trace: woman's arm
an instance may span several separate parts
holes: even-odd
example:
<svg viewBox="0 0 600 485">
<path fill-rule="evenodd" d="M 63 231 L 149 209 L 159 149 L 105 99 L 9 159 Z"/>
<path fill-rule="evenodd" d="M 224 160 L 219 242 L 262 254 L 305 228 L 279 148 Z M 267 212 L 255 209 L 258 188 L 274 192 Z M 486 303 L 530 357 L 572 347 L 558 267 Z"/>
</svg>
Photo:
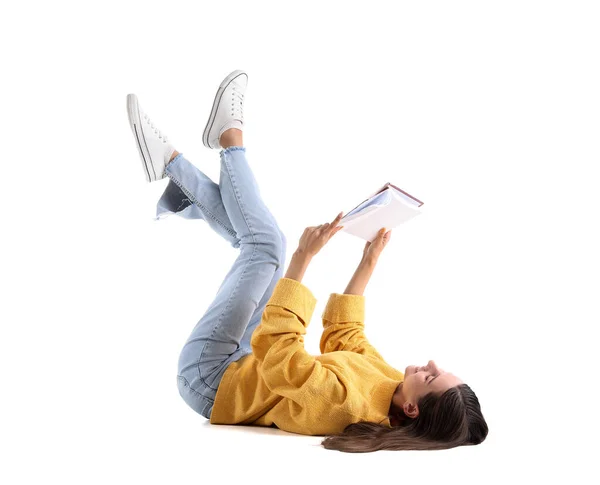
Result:
<svg viewBox="0 0 600 485">
<path fill-rule="evenodd" d="M 287 271 L 285 278 L 289 278 L 301 282 L 303 276 L 313 256 L 317 254 L 330 239 L 334 235 L 344 227 L 337 225 L 341 219 L 343 214 L 341 211 L 331 223 L 327 223 L 316 226 L 310 226 L 305 229 L 300 239 L 298 247 L 294 253 Z"/>
<path fill-rule="evenodd" d="M 294 253 L 291 260 L 286 273 L 285 278 L 293 279 L 301 282 L 305 272 L 308 266 L 312 259 L 311 255 L 300 249 L 297 249 Z"/>
<path fill-rule="evenodd" d="M 363 256 L 357 268 L 344 293 L 345 294 L 363 295 L 364 291 L 375 268 L 377 261 L 376 257 Z"/>
<path fill-rule="evenodd" d="M 365 299 L 363 292 L 376 265 L 377 258 L 372 255 L 364 255 L 346 289 L 344 294 L 331 294 L 322 316 L 324 330 L 320 340 L 320 349 L 322 353 L 338 351 L 347 351 L 354 352 L 381 360 L 385 362 L 382 356 L 370 343 L 364 333 L 365 305 Z"/>
<path fill-rule="evenodd" d="M 363 256 L 361 261 L 345 291 L 345 294 L 363 295 L 364 291 L 377 263 L 380 254 L 391 238 L 391 230 L 386 232 L 383 227 L 374 239 L 366 242 L 363 252 Z"/>
<path fill-rule="evenodd" d="M 363 295 L 365 289 L 375 268 L 377 262 L 377 258 L 364 256 L 361 260 L 353 276 L 345 290 L 344 294 L 348 294 Z M 294 253 L 291 260 L 284 278 L 289 278 L 301 282 L 306 270 L 312 259 L 311 255 L 298 249 Z"/>
</svg>

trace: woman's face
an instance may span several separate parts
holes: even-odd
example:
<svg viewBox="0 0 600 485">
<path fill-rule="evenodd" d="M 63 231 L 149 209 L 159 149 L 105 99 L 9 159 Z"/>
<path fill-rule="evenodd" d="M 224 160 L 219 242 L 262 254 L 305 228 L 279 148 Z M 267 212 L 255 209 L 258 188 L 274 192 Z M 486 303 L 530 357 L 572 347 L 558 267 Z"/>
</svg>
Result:
<svg viewBox="0 0 600 485">
<path fill-rule="evenodd" d="M 408 366 L 405 371 L 403 387 L 402 392 L 406 400 L 415 403 L 422 397 L 431 392 L 437 394 L 441 394 L 450 388 L 463 383 L 459 378 L 450 373 L 446 372 L 437 366 L 433 360 L 430 360 L 427 365 L 421 367 L 415 366 Z"/>
</svg>

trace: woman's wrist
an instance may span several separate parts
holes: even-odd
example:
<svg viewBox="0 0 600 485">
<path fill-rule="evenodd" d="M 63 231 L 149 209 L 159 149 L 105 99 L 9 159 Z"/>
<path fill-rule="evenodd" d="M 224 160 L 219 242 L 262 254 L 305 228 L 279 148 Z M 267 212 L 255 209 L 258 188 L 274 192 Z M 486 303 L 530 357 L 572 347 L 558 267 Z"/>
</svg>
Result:
<svg viewBox="0 0 600 485">
<path fill-rule="evenodd" d="M 301 250 L 297 249 L 293 254 L 285 276 L 285 278 L 294 279 L 301 282 L 305 272 L 313 256 Z"/>
<path fill-rule="evenodd" d="M 373 268 L 376 266 L 377 262 L 377 257 L 370 255 L 368 256 L 364 255 L 359 264 L 360 265 L 369 267 Z"/>
<path fill-rule="evenodd" d="M 376 264 L 376 259 L 372 257 L 363 257 L 360 262 L 351 280 L 343 293 L 348 294 L 363 295 Z"/>
</svg>

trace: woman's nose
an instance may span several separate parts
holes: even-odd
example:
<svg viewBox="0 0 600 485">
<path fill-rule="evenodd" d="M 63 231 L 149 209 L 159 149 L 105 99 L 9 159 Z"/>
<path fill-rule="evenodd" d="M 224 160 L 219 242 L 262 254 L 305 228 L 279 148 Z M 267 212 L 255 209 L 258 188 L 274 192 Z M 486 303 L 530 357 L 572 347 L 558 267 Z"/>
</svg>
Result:
<svg viewBox="0 0 600 485">
<path fill-rule="evenodd" d="M 432 360 L 430 361 L 429 361 L 428 365 L 433 373 L 438 374 L 444 373 L 445 371 L 441 368 L 438 367 L 436 363 Z"/>
</svg>

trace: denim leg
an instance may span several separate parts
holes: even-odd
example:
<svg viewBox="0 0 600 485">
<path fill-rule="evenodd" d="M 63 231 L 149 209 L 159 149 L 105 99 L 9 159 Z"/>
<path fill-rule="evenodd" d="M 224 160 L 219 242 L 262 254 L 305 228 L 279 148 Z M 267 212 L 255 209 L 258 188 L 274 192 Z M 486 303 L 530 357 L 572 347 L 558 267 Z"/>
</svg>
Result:
<svg viewBox="0 0 600 485">
<path fill-rule="evenodd" d="M 172 214 L 176 214 L 187 219 L 204 219 L 214 231 L 227 240 L 229 244 L 235 248 L 240 248 L 240 241 L 226 211 L 222 201 L 220 187 L 188 160 L 180 153 L 166 166 L 166 173 L 170 181 L 157 204 L 155 221 L 164 218 Z"/>
<path fill-rule="evenodd" d="M 189 162 L 180 153 L 167 168 L 169 182 L 163 194 L 157 204 L 157 220 L 166 217 L 171 214 L 176 214 L 183 218 L 208 220 L 210 226 L 228 241 L 234 248 L 239 248 L 240 241 L 237 235 L 231 236 L 234 230 L 222 202 L 220 187 L 194 165 Z M 264 310 L 277 282 L 284 275 L 284 269 L 281 265 L 277 270 L 259 305 L 246 329 L 240 345 L 251 353 L 250 341 L 253 332 L 260 322 Z M 194 181 L 191 185 L 200 190 L 197 197 L 191 195 L 189 190 L 184 191 L 180 188 L 182 184 L 179 180 Z M 281 249 L 280 261 L 285 262 L 286 258 L 286 242 L 284 234 L 280 231 L 283 242 Z M 207 207 L 212 207 L 213 211 L 205 212 Z"/>
<path fill-rule="evenodd" d="M 251 344 L 251 338 L 254 331 L 262 319 L 262 315 L 278 281 L 284 276 L 285 263 L 286 257 L 287 242 L 283 232 L 279 232 L 282 240 L 280 259 L 281 263 L 276 270 L 275 273 L 256 310 L 251 318 L 242 338 L 240 345 L 245 351 L 247 353 L 252 353 Z"/>
<path fill-rule="evenodd" d="M 241 252 L 218 289 L 216 297 L 193 330 L 181 352 L 178 365 L 178 385 L 181 395 L 192 408 L 209 419 L 219 382 L 229 364 L 251 353 L 249 342 L 252 333 L 247 331 L 250 324 L 257 325 L 262 313 L 285 262 L 285 240 L 273 216 L 261 199 L 258 186 L 246 158 L 245 147 L 231 147 L 221 151 L 220 189 L 222 202 L 239 242 Z M 191 200 L 200 198 L 194 188 L 188 185 L 183 177 L 181 189 Z"/>
</svg>

